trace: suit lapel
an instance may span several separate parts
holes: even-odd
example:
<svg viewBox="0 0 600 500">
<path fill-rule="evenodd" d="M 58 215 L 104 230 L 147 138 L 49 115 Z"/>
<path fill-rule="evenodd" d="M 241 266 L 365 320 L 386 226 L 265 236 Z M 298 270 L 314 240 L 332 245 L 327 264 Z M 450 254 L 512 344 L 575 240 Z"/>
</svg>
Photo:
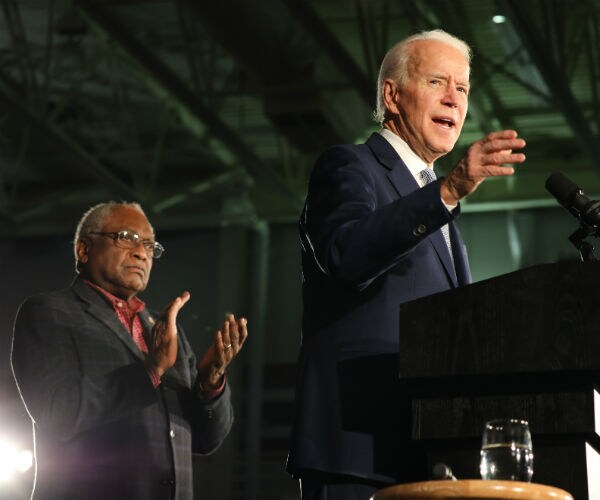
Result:
<svg viewBox="0 0 600 500">
<path fill-rule="evenodd" d="M 419 188 L 418 184 L 405 164 L 389 142 L 378 133 L 373 133 L 366 143 L 373 153 L 378 162 L 387 170 L 386 176 L 397 193 L 401 196 L 405 196 Z"/>
<path fill-rule="evenodd" d="M 367 144 L 373 153 L 378 162 L 386 168 L 386 176 L 396 191 L 401 196 L 405 196 L 413 192 L 420 187 L 410 171 L 391 144 L 378 133 L 373 133 L 367 141 Z M 449 280 L 456 287 L 458 285 L 457 273 L 441 230 L 438 230 L 428 236 L 427 242 L 432 245 L 443 265 Z M 454 224 L 450 222 L 450 227 Z M 453 242 L 457 240 L 453 238 Z"/>
<path fill-rule="evenodd" d="M 458 285 L 465 285 L 471 283 L 472 279 L 465 246 L 457 226 L 455 223 L 450 223 L 450 230 L 451 236 L 453 243 L 453 253 Z"/>
<path fill-rule="evenodd" d="M 442 233 L 441 229 L 432 233 L 428 236 L 427 240 L 433 247 L 442 263 L 450 282 L 456 287 L 458 286 L 458 281 L 454 263 L 453 262 L 447 245 Z M 451 245 L 453 249 L 455 245 L 454 241 L 451 236 Z M 453 226 L 453 222 L 449 222 L 449 226 Z M 452 231 L 450 231 L 451 235 Z"/>
<path fill-rule="evenodd" d="M 71 287 L 73 291 L 87 306 L 87 312 L 96 319 L 106 326 L 118 340 L 125 344 L 130 351 L 139 359 L 144 359 L 144 356 L 135 343 L 131 335 L 121 323 L 116 314 L 107 302 L 94 290 L 84 282 L 81 278 L 77 278 Z"/>
<path fill-rule="evenodd" d="M 152 330 L 155 323 L 156 319 L 146 308 L 138 314 L 143 327 L 143 335 L 147 346 L 150 347 L 152 340 L 153 342 L 152 334 Z"/>
</svg>

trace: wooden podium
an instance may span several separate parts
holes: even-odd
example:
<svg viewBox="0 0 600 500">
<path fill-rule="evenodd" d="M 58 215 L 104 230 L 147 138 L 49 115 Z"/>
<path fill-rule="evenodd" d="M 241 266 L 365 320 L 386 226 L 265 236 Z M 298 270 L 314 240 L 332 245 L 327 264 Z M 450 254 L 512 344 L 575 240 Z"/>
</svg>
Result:
<svg viewBox="0 0 600 500">
<path fill-rule="evenodd" d="M 568 492 L 557 488 L 539 484 L 509 481 L 461 480 L 459 481 L 430 481 L 404 484 L 388 487 L 380 490 L 373 495 L 370 500 L 574 500 Z"/>
<path fill-rule="evenodd" d="M 408 482 L 428 479 L 434 463 L 442 462 L 450 466 L 459 479 L 479 478 L 479 451 L 484 422 L 496 418 L 519 418 L 528 420 L 531 428 L 535 458 L 533 482 L 564 488 L 577 499 L 600 500 L 600 395 L 597 390 L 600 380 L 600 262 L 571 262 L 537 266 L 400 305 L 400 356 L 399 363 L 400 389 L 410 401 L 408 409 L 411 427 L 403 454 L 407 457 L 401 474 Z"/>
</svg>

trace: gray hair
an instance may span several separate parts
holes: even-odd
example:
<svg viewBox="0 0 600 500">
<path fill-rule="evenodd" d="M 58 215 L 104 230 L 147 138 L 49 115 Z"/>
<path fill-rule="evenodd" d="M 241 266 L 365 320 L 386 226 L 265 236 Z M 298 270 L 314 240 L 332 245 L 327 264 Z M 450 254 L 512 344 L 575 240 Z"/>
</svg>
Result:
<svg viewBox="0 0 600 500">
<path fill-rule="evenodd" d="M 77 254 L 77 242 L 92 233 L 101 231 L 107 218 L 116 209 L 122 207 L 128 207 L 136 210 L 146 217 L 146 215 L 140 204 L 136 202 L 121 202 L 109 201 L 90 207 L 82 216 L 76 228 L 73 241 L 76 269 L 79 272 L 79 264 Z"/>
<path fill-rule="evenodd" d="M 408 81 L 409 75 L 408 71 L 411 53 L 408 49 L 413 42 L 428 40 L 435 40 L 450 46 L 460 51 L 464 56 L 467 62 L 470 64 L 472 52 L 469 46 L 462 40 L 440 29 L 424 31 L 409 37 L 399 42 L 390 49 L 386 54 L 382 62 L 379 72 L 377 83 L 376 109 L 373 113 L 373 119 L 382 125 L 385 118 L 386 108 L 383 100 L 382 87 L 384 80 L 389 78 L 403 85 Z"/>
</svg>

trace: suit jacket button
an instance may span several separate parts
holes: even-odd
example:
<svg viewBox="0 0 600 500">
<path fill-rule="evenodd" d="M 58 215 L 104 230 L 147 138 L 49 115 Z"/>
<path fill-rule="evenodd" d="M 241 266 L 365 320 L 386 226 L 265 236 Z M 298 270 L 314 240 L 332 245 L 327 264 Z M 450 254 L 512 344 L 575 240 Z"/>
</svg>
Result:
<svg viewBox="0 0 600 500">
<path fill-rule="evenodd" d="M 418 236 L 422 235 L 423 234 L 427 231 L 427 227 L 423 224 L 419 224 L 418 226 L 413 229 L 413 235 Z"/>
<path fill-rule="evenodd" d="M 169 434 L 170 437 L 173 438 L 175 437 L 175 431 L 172 429 L 170 429 Z"/>
</svg>

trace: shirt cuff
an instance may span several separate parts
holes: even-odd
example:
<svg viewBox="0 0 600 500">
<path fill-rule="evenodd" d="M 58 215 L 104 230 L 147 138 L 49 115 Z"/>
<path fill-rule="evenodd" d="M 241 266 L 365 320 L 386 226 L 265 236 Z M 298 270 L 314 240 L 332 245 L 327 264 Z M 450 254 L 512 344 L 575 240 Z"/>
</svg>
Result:
<svg viewBox="0 0 600 500">
<path fill-rule="evenodd" d="M 200 395 L 204 401 L 209 401 L 215 399 L 223 393 L 225 386 L 226 382 L 226 378 L 227 377 L 223 376 L 221 385 L 216 389 L 204 389 L 199 381 L 197 383 Z"/>
<path fill-rule="evenodd" d="M 442 202 L 448 211 L 451 212 L 459 205 L 457 204 L 447 204 L 442 198 Z"/>
<path fill-rule="evenodd" d="M 147 371 L 148 374 L 151 380 L 154 387 L 155 388 L 157 388 L 159 384 L 160 386 L 161 381 L 160 377 L 154 368 L 150 367 L 146 367 Z"/>
</svg>

